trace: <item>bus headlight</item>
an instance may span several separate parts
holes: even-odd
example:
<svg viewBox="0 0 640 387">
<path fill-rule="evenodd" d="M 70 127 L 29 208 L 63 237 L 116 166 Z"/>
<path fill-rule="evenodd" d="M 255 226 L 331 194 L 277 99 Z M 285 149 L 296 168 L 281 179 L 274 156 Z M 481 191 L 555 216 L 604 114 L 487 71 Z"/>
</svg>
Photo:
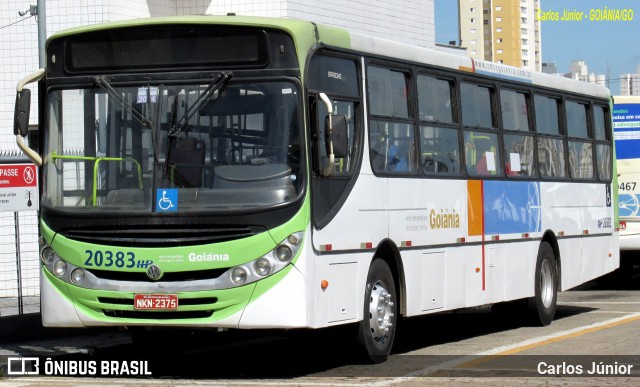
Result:
<svg viewBox="0 0 640 387">
<path fill-rule="evenodd" d="M 291 234 L 287 239 L 288 242 L 292 245 L 296 246 L 299 244 L 300 240 L 298 233 L 293 233 L 295 234 Z"/>
<path fill-rule="evenodd" d="M 292 259 L 293 255 L 293 253 L 291 249 L 288 245 L 280 245 L 276 250 L 276 258 L 282 262 L 286 262 Z"/>
<path fill-rule="evenodd" d="M 70 278 L 73 283 L 77 285 L 79 285 L 83 280 L 85 275 L 84 270 L 80 269 L 81 268 L 77 268 L 71 272 L 71 274 Z"/>
<path fill-rule="evenodd" d="M 272 267 L 271 263 L 268 259 L 264 258 L 261 258 L 254 262 L 254 268 L 257 274 L 261 276 L 267 276 L 270 272 Z"/>
<path fill-rule="evenodd" d="M 290 266 L 302 247 L 304 234 L 303 230 L 291 234 L 284 239 L 271 250 L 260 257 L 227 270 L 224 276 L 227 282 L 225 287 L 235 287 L 250 284 L 261 280 L 275 274 Z"/>
<path fill-rule="evenodd" d="M 51 264 L 55 258 L 55 254 L 52 248 L 48 247 L 45 247 L 41 252 L 41 258 L 44 264 Z"/>
<path fill-rule="evenodd" d="M 57 260 L 54 264 L 53 266 L 53 270 L 55 274 L 59 277 L 63 277 L 67 270 L 67 264 L 65 261 L 61 260 Z"/>
<path fill-rule="evenodd" d="M 231 277 L 231 281 L 237 285 L 239 285 L 244 284 L 247 279 L 247 270 L 242 267 L 237 267 L 232 270 Z"/>
</svg>

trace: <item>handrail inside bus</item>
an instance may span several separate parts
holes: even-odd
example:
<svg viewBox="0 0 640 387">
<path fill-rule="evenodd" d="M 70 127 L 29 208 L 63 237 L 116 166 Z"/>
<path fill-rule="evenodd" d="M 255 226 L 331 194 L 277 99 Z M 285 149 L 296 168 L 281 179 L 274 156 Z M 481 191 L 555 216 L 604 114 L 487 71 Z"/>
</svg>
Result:
<svg viewBox="0 0 640 387">
<path fill-rule="evenodd" d="M 329 126 L 328 129 L 328 135 L 326 136 L 329 140 L 329 153 L 328 157 L 329 159 L 327 164 L 323 170 L 323 176 L 330 176 L 334 168 L 335 160 L 333 149 L 332 132 L 332 121 L 330 118 L 328 121 Z M 331 101 L 325 93 L 320 93 L 319 96 L 322 101 L 325 105 L 330 116 L 333 115 L 333 107 Z"/>
<path fill-rule="evenodd" d="M 137 167 L 138 173 L 138 177 L 139 189 L 143 190 L 143 185 L 141 167 L 139 162 L 135 158 L 129 157 L 104 157 L 82 156 L 71 156 L 59 155 L 54 152 L 52 155 L 52 159 L 59 159 L 71 161 L 94 161 L 93 173 L 92 196 L 92 205 L 96 206 L 97 202 L 97 176 L 98 167 L 100 162 L 105 161 L 114 161 L 121 162 L 130 161 L 134 163 Z"/>
</svg>

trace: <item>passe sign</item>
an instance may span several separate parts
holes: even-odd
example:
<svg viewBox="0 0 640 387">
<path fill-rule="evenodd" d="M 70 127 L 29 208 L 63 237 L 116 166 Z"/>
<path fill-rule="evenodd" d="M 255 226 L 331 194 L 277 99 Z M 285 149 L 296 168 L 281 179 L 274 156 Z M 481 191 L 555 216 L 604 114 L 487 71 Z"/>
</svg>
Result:
<svg viewBox="0 0 640 387">
<path fill-rule="evenodd" d="M 38 192 L 37 169 L 34 164 L 8 164 L 4 165 L 0 165 L 0 212 L 13 212 L 27 210 L 37 210 L 39 201 Z"/>
</svg>

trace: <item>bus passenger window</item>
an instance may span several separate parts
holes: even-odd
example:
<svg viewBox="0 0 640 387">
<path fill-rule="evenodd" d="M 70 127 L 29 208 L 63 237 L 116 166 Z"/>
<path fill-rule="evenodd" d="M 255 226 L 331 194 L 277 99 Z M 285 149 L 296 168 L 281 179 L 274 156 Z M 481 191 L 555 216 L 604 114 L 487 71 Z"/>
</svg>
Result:
<svg viewBox="0 0 640 387">
<path fill-rule="evenodd" d="M 558 99 L 548 97 L 540 95 L 536 95 L 534 99 L 535 106 L 536 128 L 537 133 L 556 135 L 560 135 L 559 118 L 559 107 L 560 103 Z"/>
<path fill-rule="evenodd" d="M 475 127 L 491 129 L 496 127 L 493 114 L 492 102 L 493 98 L 493 89 L 483 86 L 466 83 L 461 83 L 462 113 L 462 118 L 464 126 L 469 127 Z"/>
<path fill-rule="evenodd" d="M 405 118 L 409 118 L 407 95 L 407 78 L 404 73 L 374 66 L 368 66 L 368 83 L 370 107 L 371 114 Z"/>
<path fill-rule="evenodd" d="M 607 130 L 605 117 L 608 117 L 608 114 L 602 106 L 594 106 L 593 112 L 594 114 L 594 126 L 595 136 L 596 140 L 602 140 L 607 141 Z"/>
<path fill-rule="evenodd" d="M 416 148 L 414 134 L 412 125 L 408 124 L 385 122 L 387 121 L 372 120 L 370 126 L 370 156 L 372 167 L 375 172 L 412 172 L 416 170 Z"/>
<path fill-rule="evenodd" d="M 502 120 L 504 130 L 529 131 L 528 111 L 528 96 L 524 93 L 508 90 L 502 90 L 500 93 Z"/>
<path fill-rule="evenodd" d="M 597 105 L 593 107 L 595 140 L 599 142 L 596 145 L 596 160 L 598 175 L 602 181 L 607 181 L 611 179 L 612 168 L 611 165 L 611 143 L 609 143 L 607 134 L 610 130 L 607 124 L 611 119 L 608 109 L 605 107 Z"/>
<path fill-rule="evenodd" d="M 593 146 L 590 142 L 576 141 L 568 141 L 569 165 L 571 172 L 571 177 L 579 179 L 591 179 L 594 177 L 593 158 Z"/>
<path fill-rule="evenodd" d="M 566 177 L 566 169 L 564 148 L 562 139 L 538 137 L 538 159 L 540 172 L 541 176 L 548 177 L 557 177 L 562 178 Z"/>
<path fill-rule="evenodd" d="M 606 181 L 610 180 L 612 171 L 611 162 L 611 144 L 597 144 L 596 147 L 597 164 L 598 174 L 601 180 Z"/>
<path fill-rule="evenodd" d="M 428 174 L 460 174 L 460 164 L 458 146 L 458 129 L 426 126 L 420 126 L 420 153 L 423 173 Z"/>
<path fill-rule="evenodd" d="M 509 134 L 505 134 L 504 137 L 505 163 L 505 171 L 508 176 L 516 176 L 529 177 L 535 175 L 534 160 L 534 137 L 532 136 Z"/>
<path fill-rule="evenodd" d="M 439 79 L 430 76 L 420 75 L 417 82 L 418 88 L 419 109 L 420 119 L 422 121 L 453 124 L 454 120 L 452 105 L 452 95 L 453 83 L 447 80 Z"/>
<path fill-rule="evenodd" d="M 469 131 L 465 131 L 465 149 L 466 165 L 468 174 L 472 176 L 491 176 L 500 175 L 502 172 L 500 161 L 497 134 L 491 133 Z"/>
<path fill-rule="evenodd" d="M 587 107 L 583 104 L 570 101 L 567 101 L 566 106 L 567 128 L 568 137 L 581 138 L 585 139 L 590 138 L 587 125 Z"/>
</svg>

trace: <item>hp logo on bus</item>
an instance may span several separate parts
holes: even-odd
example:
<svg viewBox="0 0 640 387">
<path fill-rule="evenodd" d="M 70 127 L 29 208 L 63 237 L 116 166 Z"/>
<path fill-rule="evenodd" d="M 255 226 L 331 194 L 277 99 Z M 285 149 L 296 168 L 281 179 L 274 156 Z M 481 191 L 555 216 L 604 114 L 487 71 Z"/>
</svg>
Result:
<svg viewBox="0 0 640 387">
<path fill-rule="evenodd" d="M 153 264 L 148 268 L 147 273 L 148 278 L 155 281 L 159 279 L 162 275 L 162 271 L 161 270 L 157 265 Z"/>
</svg>

